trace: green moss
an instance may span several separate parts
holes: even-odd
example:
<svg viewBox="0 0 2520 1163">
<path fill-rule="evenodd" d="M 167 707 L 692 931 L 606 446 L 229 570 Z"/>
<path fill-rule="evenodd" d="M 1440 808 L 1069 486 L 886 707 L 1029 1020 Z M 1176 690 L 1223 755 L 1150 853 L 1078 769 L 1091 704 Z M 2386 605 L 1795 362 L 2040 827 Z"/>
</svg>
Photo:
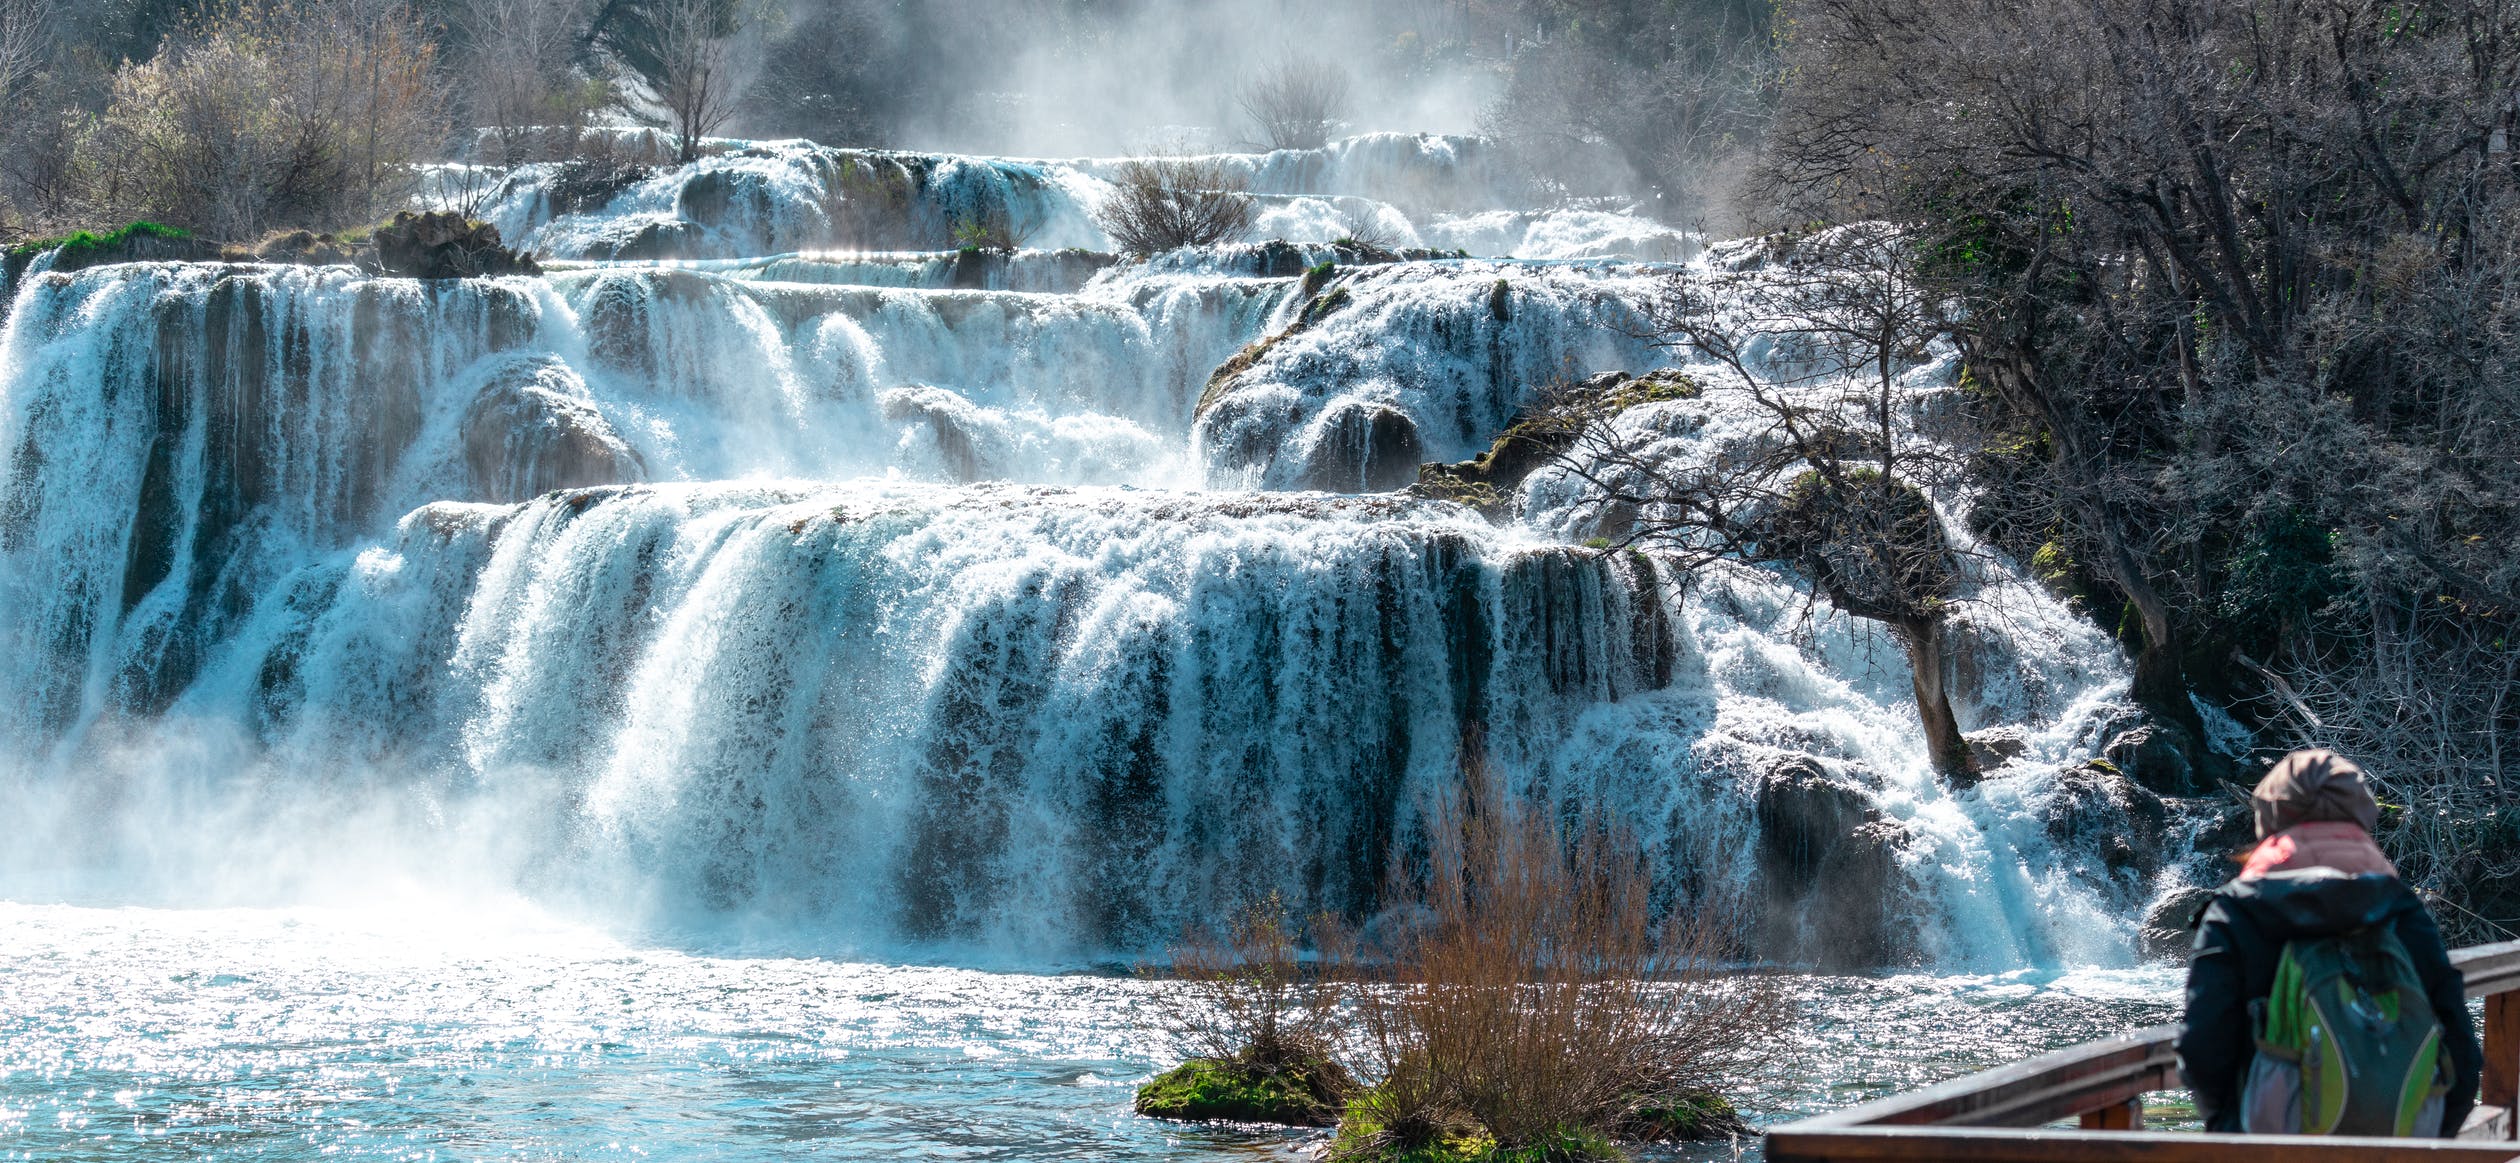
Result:
<svg viewBox="0 0 2520 1163">
<path fill-rule="evenodd" d="M 1196 1057 L 1140 1086 L 1133 1105 L 1138 1114 L 1159 1118 L 1191 1121 L 1217 1119 L 1297 1125 L 1321 1125 L 1330 1121 L 1338 1108 L 1323 1092 L 1328 1079 L 1297 1066 L 1271 1071 L 1215 1059 Z"/>
<path fill-rule="evenodd" d="M 1394 1134 L 1383 1122 L 1376 1092 L 1368 1092 L 1351 1101 L 1339 1123 L 1328 1157 L 1340 1163 L 1481 1163 L 1494 1157 L 1497 1145 L 1492 1137 L 1474 1130 L 1433 1130 L 1411 1135 Z"/>
<path fill-rule="evenodd" d="M 118 229 L 101 234 L 83 230 L 63 237 L 32 240 L 11 247 L 7 253 L 12 258 L 28 258 L 45 251 L 58 249 L 62 252 L 57 262 L 63 265 L 81 263 L 105 251 L 122 248 L 137 238 L 190 239 L 190 231 L 146 221 L 135 221 Z"/>
<path fill-rule="evenodd" d="M 1597 536 L 1586 540 L 1582 543 L 1585 548 L 1596 550 L 1606 550 L 1610 548 L 1611 542 L 1609 538 Z"/>
<path fill-rule="evenodd" d="M 1313 299 L 1306 307 L 1299 322 L 1308 327 L 1348 304 L 1351 297 L 1346 287 L 1338 287 Z"/>
<path fill-rule="evenodd" d="M 1308 297 L 1315 295 L 1337 275 L 1337 265 L 1335 261 L 1326 260 L 1306 270 L 1303 279 L 1301 294 Z"/>
</svg>

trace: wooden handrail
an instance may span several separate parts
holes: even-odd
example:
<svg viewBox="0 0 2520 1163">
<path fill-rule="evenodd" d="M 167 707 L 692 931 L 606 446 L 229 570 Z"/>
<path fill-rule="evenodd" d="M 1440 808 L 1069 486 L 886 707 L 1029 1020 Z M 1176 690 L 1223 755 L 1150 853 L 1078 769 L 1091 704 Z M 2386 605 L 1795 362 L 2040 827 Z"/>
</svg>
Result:
<svg viewBox="0 0 2520 1163">
<path fill-rule="evenodd" d="M 2182 1027 L 2171 1023 L 2083 1044 L 1774 1128 L 1767 1137 L 1767 1157 L 1774 1163 L 1824 1163 L 1841 1160 L 1972 1160 L 1978 1163 L 2139 1160 L 2256 1160 L 2319 1163 L 2328 1160 L 2520 1160 L 2511 1143 L 2145 1133 L 2138 1130 L 2142 1094 L 2180 1087 L 2174 1045 Z M 2514 1121 L 2507 1113 L 2520 1103 L 2520 940 L 2455 950 L 2451 962 L 2463 973 L 2468 997 L 2486 999 L 2485 1074 L 2479 1100 L 2483 1118 L 2471 1121 L 2471 1135 L 2490 1128 L 2496 1138 L 2510 1138 Z M 2075 1116 L 2092 1130 L 2034 1129 Z"/>
<path fill-rule="evenodd" d="M 2176 1085 L 2173 1043 L 2181 1027 L 2163 1024 L 2118 1037 L 2091 1042 L 1812 1118 L 1793 1125 L 1813 1127 L 1895 1126 L 2036 1127 Z"/>
<path fill-rule="evenodd" d="M 2106 1131 L 1859 1127 L 1827 1132 L 1802 1132 L 1796 1124 L 1770 1132 L 1765 1146 L 1768 1163 L 1840 1163 L 1844 1161 L 1943 1161 L 1947 1163 L 2513 1163 L 2520 1155 L 2514 1144 L 2459 1141 L 2302 1136 L 2262 1136 Z"/>
</svg>

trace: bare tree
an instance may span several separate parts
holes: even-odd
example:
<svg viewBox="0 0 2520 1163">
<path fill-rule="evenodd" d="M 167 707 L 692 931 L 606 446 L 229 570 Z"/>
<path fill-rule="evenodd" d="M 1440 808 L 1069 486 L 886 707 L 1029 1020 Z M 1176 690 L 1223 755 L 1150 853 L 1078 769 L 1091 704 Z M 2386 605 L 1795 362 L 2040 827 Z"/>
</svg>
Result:
<svg viewBox="0 0 2520 1163">
<path fill-rule="evenodd" d="M 1351 84 L 1345 71 L 1330 60 L 1287 53 L 1242 86 L 1239 104 L 1258 132 L 1261 143 L 1270 149 L 1319 149 L 1327 143 L 1346 110 Z"/>
<path fill-rule="evenodd" d="M 21 113 L 27 88 L 41 70 L 50 46 L 53 0 L 0 0 L 0 122 L 8 127 L 0 130 L 0 152 L 9 155 L 11 176 L 16 177 L 23 161 L 20 153 L 30 151 L 25 130 L 43 119 Z M 16 190 L 0 191 L 0 228 L 8 228 L 5 214 L 18 199 Z"/>
<path fill-rule="evenodd" d="M 1094 212 L 1095 220 L 1125 253 L 1146 256 L 1182 247 L 1213 245 L 1239 239 L 1250 227 L 1256 211 L 1242 175 L 1218 159 L 1178 155 L 1161 155 L 1125 160 L 1112 175 L 1113 192 Z"/>
<path fill-rule="evenodd" d="M 1620 421 L 1622 401 L 1569 397 L 1548 421 L 1576 434 L 1565 464 L 1594 487 L 1595 504 L 1638 514 L 1625 541 L 1658 544 L 1692 564 L 1728 557 L 1785 565 L 1803 572 L 1839 611 L 1885 625 L 1907 656 L 1926 751 L 1935 768 L 1953 777 L 1972 777 L 1978 769 L 1951 708 L 1945 677 L 1950 663 L 1945 624 L 1961 583 L 1958 557 L 1925 490 L 1952 475 L 1951 455 L 1904 432 L 1902 376 L 1949 327 L 1938 303 L 1913 279 L 1910 244 L 1888 227 L 1846 227 L 1776 243 L 1765 268 L 1741 273 L 1692 270 L 1672 275 L 1647 313 L 1657 342 L 1692 351 L 1724 371 L 1724 381 L 1703 386 L 1763 418 L 1753 435 L 1710 456 L 1668 448 L 1659 432 Z"/>
<path fill-rule="evenodd" d="M 23 87 L 41 67 L 49 42 L 54 9 L 53 0 L 0 0 L 0 110 L 8 110 L 22 94 Z"/>
<path fill-rule="evenodd" d="M 466 61 L 463 107 L 473 127 L 489 132 L 498 152 L 495 161 L 506 166 L 551 159 L 556 151 L 566 153 L 603 97 L 602 85 L 577 75 L 570 62 L 592 19 L 586 0 L 462 0 L 453 9 L 452 22 L 462 34 Z"/>
<path fill-rule="evenodd" d="M 411 12 L 396 0 L 309 0 L 288 8 L 233 8 L 144 63 L 127 65 L 115 76 L 111 101 L 83 164 L 93 176 L 92 202 L 106 214 L 128 217 L 154 216 L 223 237 L 247 239 L 275 226 L 331 229 L 369 221 L 404 197 L 416 173 L 413 163 L 443 142 L 444 124 L 432 75 L 433 48 Z"/>
<path fill-rule="evenodd" d="M 648 13 L 657 61 L 657 95 L 670 116 L 676 133 L 678 160 L 685 163 L 698 159 L 702 140 L 715 134 L 732 117 L 741 85 L 731 38 L 738 31 L 737 8 L 726 0 L 652 0 Z"/>
</svg>

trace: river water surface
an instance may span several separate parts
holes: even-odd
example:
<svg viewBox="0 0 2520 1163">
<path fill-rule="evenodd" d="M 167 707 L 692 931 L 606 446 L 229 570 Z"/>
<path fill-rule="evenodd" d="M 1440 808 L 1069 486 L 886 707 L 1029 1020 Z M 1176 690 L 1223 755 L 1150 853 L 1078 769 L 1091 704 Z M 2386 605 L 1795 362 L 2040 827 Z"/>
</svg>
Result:
<svg viewBox="0 0 2520 1163">
<path fill-rule="evenodd" d="M 1177 1059 L 1146 1000 L 1150 986 L 1115 970 L 1047 974 L 643 947 L 545 918 L 526 906 L 437 912 L 415 902 L 404 908 L 184 910 L 0 904 L 0 1159 L 1162 1159 L 1303 1158 L 1320 1133 L 1178 1126 L 1131 1114 L 1132 1087 Z M 1790 1078 L 1759 1085 L 1749 1113 L 1762 1123 L 1847 1104 L 2064 1044 L 2168 1020 L 2178 980 L 2159 966 L 2132 970 L 1804 978 L 1809 1016 Z M 1708 1145 L 1682 1157 L 1729 1160 L 1733 1145 Z"/>
</svg>

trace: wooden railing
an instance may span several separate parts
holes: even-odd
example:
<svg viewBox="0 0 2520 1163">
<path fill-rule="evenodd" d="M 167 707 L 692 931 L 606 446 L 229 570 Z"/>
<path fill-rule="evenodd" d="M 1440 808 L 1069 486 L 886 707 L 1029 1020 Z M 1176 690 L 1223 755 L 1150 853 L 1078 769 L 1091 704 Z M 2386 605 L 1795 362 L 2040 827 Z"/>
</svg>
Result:
<svg viewBox="0 0 2520 1163">
<path fill-rule="evenodd" d="M 2479 1103 L 2457 1140 L 2255 1136 L 2144 1131 L 2141 1096 L 2180 1087 L 2173 1045 L 2180 1027 L 2168 1024 L 2082 1045 L 1772 1129 L 1765 1143 L 1769 1163 L 1837 1163 L 1841 1161 L 1953 1160 L 1968 1163 L 2224 1163 L 2332 1163 L 2403 1160 L 2520 1162 L 2520 1143 L 2515 1143 L 2513 1109 L 2520 1104 L 2520 941 L 2457 950 L 2451 958 L 2465 976 L 2468 997 L 2485 999 L 2482 1035 L 2485 1063 Z M 2049 1126 L 2068 1118 L 2079 1120 L 2079 1130 Z"/>
</svg>

